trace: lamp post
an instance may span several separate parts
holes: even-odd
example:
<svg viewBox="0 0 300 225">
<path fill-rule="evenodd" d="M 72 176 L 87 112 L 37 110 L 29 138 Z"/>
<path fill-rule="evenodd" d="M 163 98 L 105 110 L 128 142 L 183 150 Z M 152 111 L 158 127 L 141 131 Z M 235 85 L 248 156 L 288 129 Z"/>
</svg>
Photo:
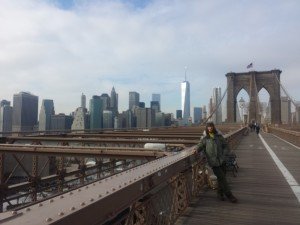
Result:
<svg viewBox="0 0 300 225">
<path fill-rule="evenodd" d="M 242 118 L 241 119 L 244 125 L 245 121 L 244 120 L 244 111 L 245 105 L 245 101 L 241 96 L 241 99 L 239 101 L 239 106 L 241 110 L 241 116 Z"/>
</svg>

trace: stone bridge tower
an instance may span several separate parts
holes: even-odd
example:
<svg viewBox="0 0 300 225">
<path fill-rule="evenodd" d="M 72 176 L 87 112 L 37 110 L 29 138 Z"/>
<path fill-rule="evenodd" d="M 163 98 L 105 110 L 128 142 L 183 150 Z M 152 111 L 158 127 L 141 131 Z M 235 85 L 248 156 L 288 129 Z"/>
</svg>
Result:
<svg viewBox="0 0 300 225">
<path fill-rule="evenodd" d="M 227 80 L 227 119 L 229 123 L 236 122 L 237 94 L 243 89 L 248 93 L 250 100 L 249 107 L 248 122 L 254 120 L 260 122 L 261 117 L 259 114 L 259 109 L 258 94 L 261 89 L 264 88 L 266 89 L 270 96 L 271 110 L 271 124 L 281 124 L 281 107 L 280 84 L 280 78 L 281 70 L 272 70 L 270 71 L 260 71 L 262 72 L 253 71 L 242 73 L 235 73 L 231 72 L 226 74 Z"/>
</svg>

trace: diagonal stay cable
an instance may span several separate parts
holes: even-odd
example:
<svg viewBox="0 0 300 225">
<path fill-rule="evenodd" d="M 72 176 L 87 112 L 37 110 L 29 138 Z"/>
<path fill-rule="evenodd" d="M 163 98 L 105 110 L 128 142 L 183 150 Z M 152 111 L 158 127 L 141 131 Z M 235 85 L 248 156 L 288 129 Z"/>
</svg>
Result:
<svg viewBox="0 0 300 225">
<path fill-rule="evenodd" d="M 207 124 L 206 123 L 213 115 L 219 107 L 221 104 L 225 96 L 225 95 L 227 92 L 228 86 L 223 94 L 222 99 L 221 97 L 221 101 L 218 102 L 218 103 L 211 113 L 206 119 L 205 121 L 200 124 L 201 125 Z"/>
</svg>

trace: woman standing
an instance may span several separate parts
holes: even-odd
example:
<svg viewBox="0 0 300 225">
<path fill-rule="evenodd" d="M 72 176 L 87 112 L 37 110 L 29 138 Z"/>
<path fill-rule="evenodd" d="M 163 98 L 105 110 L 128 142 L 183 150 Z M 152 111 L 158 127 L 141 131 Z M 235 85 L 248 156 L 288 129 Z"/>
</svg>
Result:
<svg viewBox="0 0 300 225">
<path fill-rule="evenodd" d="M 216 130 L 214 123 L 210 122 L 206 124 L 206 128 L 203 137 L 197 145 L 197 152 L 204 151 L 209 165 L 212 169 L 217 178 L 218 182 L 218 198 L 223 201 L 225 200 L 224 195 L 233 203 L 237 203 L 237 198 L 233 196 L 227 181 L 226 176 L 226 171 L 225 154 L 227 150 L 227 144 L 224 138 L 221 133 Z"/>
</svg>

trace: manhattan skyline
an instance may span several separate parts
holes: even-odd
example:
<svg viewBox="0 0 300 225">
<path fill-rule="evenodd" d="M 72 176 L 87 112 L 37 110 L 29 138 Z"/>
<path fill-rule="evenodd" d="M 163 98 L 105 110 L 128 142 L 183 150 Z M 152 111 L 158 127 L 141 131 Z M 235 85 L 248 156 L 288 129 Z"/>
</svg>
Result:
<svg viewBox="0 0 300 225">
<path fill-rule="evenodd" d="M 212 88 L 219 86 L 225 91 L 226 87 L 226 72 L 248 72 L 247 65 L 253 63 L 251 70 L 262 71 L 274 69 L 282 70 L 281 80 L 294 100 L 300 100 L 300 93 L 298 89 L 300 65 L 294 62 L 300 61 L 300 43 L 297 38 L 300 31 L 300 1 L 253 1 L 249 2 L 223 1 L 155 1 L 145 1 L 117 0 L 105 1 L 85 0 L 81 1 L 37 0 L 1 0 L 0 13 L 2 17 L 0 24 L 1 31 L 0 44 L 0 68 L 1 80 L 0 99 L 6 99 L 12 102 L 13 95 L 22 91 L 27 91 L 39 96 L 39 109 L 42 99 L 54 99 L 55 111 L 68 114 L 80 106 L 80 97 L 83 92 L 89 100 L 94 95 L 109 93 L 113 85 L 119 94 L 119 112 L 128 108 L 128 92 L 133 91 L 140 93 L 142 102 L 150 103 L 152 93 L 160 93 L 162 100 L 162 111 L 175 113 L 176 109 L 180 109 L 180 83 L 183 79 L 186 65 L 188 79 L 191 84 L 191 108 L 208 104 Z"/>
</svg>

